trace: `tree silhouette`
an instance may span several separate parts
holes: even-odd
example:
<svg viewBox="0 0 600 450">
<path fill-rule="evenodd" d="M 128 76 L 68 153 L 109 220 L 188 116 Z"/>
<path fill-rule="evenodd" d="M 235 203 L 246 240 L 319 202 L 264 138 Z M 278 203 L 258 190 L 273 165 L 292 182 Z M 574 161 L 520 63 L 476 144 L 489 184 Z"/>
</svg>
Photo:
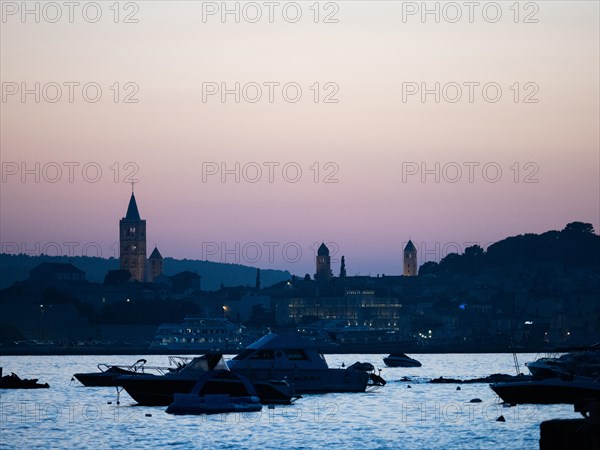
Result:
<svg viewBox="0 0 600 450">
<path fill-rule="evenodd" d="M 428 261 L 421 265 L 421 266 L 418 271 L 418 275 L 420 276 L 427 275 L 434 275 L 438 273 L 439 267 L 438 263 L 437 263 L 433 261 Z"/>
<path fill-rule="evenodd" d="M 572 222 L 567 224 L 563 232 L 568 233 L 582 233 L 592 234 L 594 233 L 594 229 L 592 224 L 580 222 Z"/>
<path fill-rule="evenodd" d="M 111 285 L 124 283 L 130 280 L 131 276 L 132 276 L 130 270 L 119 269 L 117 270 L 109 270 L 106 275 L 104 280 L 104 284 Z"/>
</svg>

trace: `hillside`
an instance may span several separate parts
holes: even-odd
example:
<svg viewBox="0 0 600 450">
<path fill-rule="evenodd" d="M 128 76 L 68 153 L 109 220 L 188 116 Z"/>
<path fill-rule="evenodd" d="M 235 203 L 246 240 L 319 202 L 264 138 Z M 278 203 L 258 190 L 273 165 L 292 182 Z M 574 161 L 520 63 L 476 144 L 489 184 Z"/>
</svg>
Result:
<svg viewBox="0 0 600 450">
<path fill-rule="evenodd" d="M 485 269 L 493 269 L 503 266 L 527 265 L 537 263 L 560 263 L 567 267 L 592 266 L 600 265 L 600 236 L 595 233 L 591 224 L 579 222 L 571 222 L 562 231 L 548 231 L 541 234 L 527 234 L 509 237 L 490 245 L 486 251 L 476 245 L 466 248 L 463 254 L 449 254 L 438 263 L 428 262 L 422 265 L 419 270 L 420 275 L 432 274 L 437 275 L 457 273 L 477 273 Z"/>
<path fill-rule="evenodd" d="M 32 268 L 43 262 L 69 262 L 85 272 L 87 281 L 102 283 L 108 270 L 114 270 L 119 268 L 119 259 L 112 258 L 106 259 L 102 258 L 81 256 L 71 257 L 64 256 L 60 257 L 43 255 L 39 256 L 0 254 L 0 289 L 7 288 L 15 282 L 27 279 Z M 195 272 L 202 276 L 201 284 L 203 290 L 218 290 L 222 282 L 226 286 L 248 285 L 254 286 L 256 278 L 256 268 L 240 265 L 197 260 L 165 258 L 164 263 L 164 271 L 166 275 L 172 275 L 185 270 Z M 291 278 L 291 274 L 287 271 L 261 269 L 261 281 L 263 287 Z"/>
</svg>

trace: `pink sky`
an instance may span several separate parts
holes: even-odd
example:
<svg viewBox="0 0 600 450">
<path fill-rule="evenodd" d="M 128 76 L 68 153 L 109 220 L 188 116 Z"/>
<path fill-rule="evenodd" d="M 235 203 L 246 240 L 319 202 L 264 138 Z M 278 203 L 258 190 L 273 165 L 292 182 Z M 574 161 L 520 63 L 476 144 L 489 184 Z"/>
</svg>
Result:
<svg viewBox="0 0 600 450">
<path fill-rule="evenodd" d="M 90 24 L 76 11 L 73 24 L 66 18 L 50 24 L 51 10 L 37 23 L 29 16 L 5 14 L 1 28 L 1 154 L 3 174 L 0 197 L 0 231 L 3 250 L 12 250 L 15 243 L 31 253 L 57 242 L 66 254 L 71 241 L 79 243 L 73 254 L 97 242 L 105 256 L 115 255 L 111 244 L 117 240 L 118 221 L 125 213 L 131 189 L 124 181 L 128 161 L 138 168 L 136 192 L 140 213 L 148 222 L 148 248 L 156 243 L 164 256 L 232 262 L 289 270 L 296 274 L 314 273 L 314 242 L 331 242 L 346 257 L 349 274 L 401 274 L 401 248 L 410 237 L 420 251 L 421 261 L 436 259 L 469 243 L 486 245 L 509 235 L 560 229 L 573 219 L 589 222 L 600 230 L 599 144 L 599 7 L 597 2 L 536 2 L 538 10 L 520 11 L 518 24 L 508 2 L 502 2 L 502 19 L 491 24 L 477 11 L 471 24 L 465 16 L 458 23 L 402 15 L 403 2 L 338 2 L 337 23 L 324 23 L 324 2 L 316 24 L 309 2 L 300 3 L 303 15 L 297 23 L 288 23 L 279 13 L 255 23 L 208 15 L 203 23 L 201 2 L 137 2 L 136 23 L 121 23 L 126 12 L 121 10 L 118 24 L 106 2 L 101 20 Z M 203 102 L 203 82 L 232 87 L 238 82 L 252 95 L 251 82 L 263 85 L 263 98 L 256 103 L 215 95 Z M 403 82 L 431 88 L 438 82 L 452 96 L 451 82 L 463 87 L 463 97 L 457 103 L 416 95 L 403 98 Z M 64 82 L 99 83 L 103 96 L 96 104 L 85 101 L 77 87 L 71 104 Z M 303 93 L 298 103 L 286 103 L 279 87 L 271 104 L 264 83 L 297 83 Z M 471 104 L 464 82 L 499 85 L 503 92 L 497 103 L 486 102 L 479 87 Z M 202 172 L 223 164 L 233 170 L 239 162 L 241 182 Z M 9 94 L 13 86 L 32 88 L 40 82 L 41 100 Z M 405 171 L 438 164 L 440 181 Z M 63 96 L 56 104 L 45 100 L 54 96 L 53 83 L 63 86 Z M 137 85 L 136 103 L 124 103 L 122 96 L 132 92 Z M 336 104 L 322 101 L 337 86 Z M 264 168 L 261 179 L 252 184 L 256 166 Z M 78 163 L 70 184 L 67 165 Z M 114 82 L 119 82 L 120 99 L 114 103 Z M 22 179 L 22 162 L 34 171 Z M 319 82 L 319 101 L 314 103 L 314 82 Z M 296 167 L 303 169 L 298 182 L 292 183 Z M 99 166 L 103 172 L 96 183 L 90 182 Z M 533 13 L 537 23 L 523 23 L 524 17 Z M 268 164 L 276 169 L 269 183 Z M 80 169 L 88 164 L 87 181 Z M 56 164 L 64 169 L 59 177 L 55 171 Z M 489 181 L 502 169 L 497 183 Z M 475 169 L 470 183 L 468 165 Z M 523 102 L 527 95 L 538 103 Z"/>
</svg>

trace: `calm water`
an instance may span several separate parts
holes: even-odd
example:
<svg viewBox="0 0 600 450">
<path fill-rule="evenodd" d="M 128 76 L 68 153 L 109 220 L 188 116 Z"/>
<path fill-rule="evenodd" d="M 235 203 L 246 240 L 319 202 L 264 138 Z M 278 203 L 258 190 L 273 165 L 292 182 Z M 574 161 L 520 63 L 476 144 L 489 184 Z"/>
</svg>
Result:
<svg viewBox="0 0 600 450">
<path fill-rule="evenodd" d="M 381 374 L 389 383 L 377 392 L 354 394 L 334 394 L 306 396 L 292 406 L 264 409 L 260 413 L 205 416 L 174 416 L 164 413 L 165 407 L 133 407 L 133 400 L 123 391 L 120 406 L 116 406 L 116 388 L 87 388 L 70 379 L 73 373 L 95 371 L 97 363 L 130 364 L 139 358 L 135 356 L 47 356 L 1 357 L 0 362 L 6 375 L 13 371 L 23 378 L 37 378 L 50 384 L 50 389 L 30 390 L 0 390 L 0 448 L 150 448 L 154 447 L 185 448 L 384 448 L 423 449 L 471 448 L 518 449 L 538 447 L 540 421 L 552 418 L 577 418 L 571 405 L 532 405 L 504 408 L 487 384 L 462 385 L 459 392 L 453 384 L 426 384 L 427 380 L 440 376 L 458 378 L 480 377 L 495 373 L 515 373 L 511 354 L 442 355 L 411 355 L 422 362 L 422 368 L 384 368 Z M 327 359 L 331 367 L 337 367 L 343 362 L 348 365 L 358 360 L 383 368 L 383 355 L 328 355 Z M 148 364 L 167 365 L 167 356 L 149 356 Z M 518 356 L 521 364 L 536 359 L 536 354 Z M 468 403 L 473 398 L 480 398 L 483 403 Z M 502 413 L 507 422 L 495 422 Z M 411 377 L 411 382 L 400 381 L 403 376 Z"/>
</svg>

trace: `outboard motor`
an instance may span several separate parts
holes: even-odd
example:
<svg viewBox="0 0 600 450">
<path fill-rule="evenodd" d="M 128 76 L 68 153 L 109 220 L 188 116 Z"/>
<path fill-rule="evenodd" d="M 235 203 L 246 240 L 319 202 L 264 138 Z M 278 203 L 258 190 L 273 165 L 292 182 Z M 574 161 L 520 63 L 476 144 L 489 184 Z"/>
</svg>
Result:
<svg viewBox="0 0 600 450">
<path fill-rule="evenodd" d="M 385 386 L 386 382 L 380 375 L 373 373 L 372 372 L 369 376 L 370 379 L 373 383 L 373 385 L 378 386 Z"/>
<path fill-rule="evenodd" d="M 347 368 L 347 370 L 356 370 L 365 372 L 369 372 L 369 379 L 371 382 L 368 386 L 375 386 L 379 387 L 384 386 L 386 382 L 380 375 L 381 370 L 379 370 L 379 374 L 375 374 L 375 368 L 371 363 L 366 363 L 356 362 Z"/>
</svg>

